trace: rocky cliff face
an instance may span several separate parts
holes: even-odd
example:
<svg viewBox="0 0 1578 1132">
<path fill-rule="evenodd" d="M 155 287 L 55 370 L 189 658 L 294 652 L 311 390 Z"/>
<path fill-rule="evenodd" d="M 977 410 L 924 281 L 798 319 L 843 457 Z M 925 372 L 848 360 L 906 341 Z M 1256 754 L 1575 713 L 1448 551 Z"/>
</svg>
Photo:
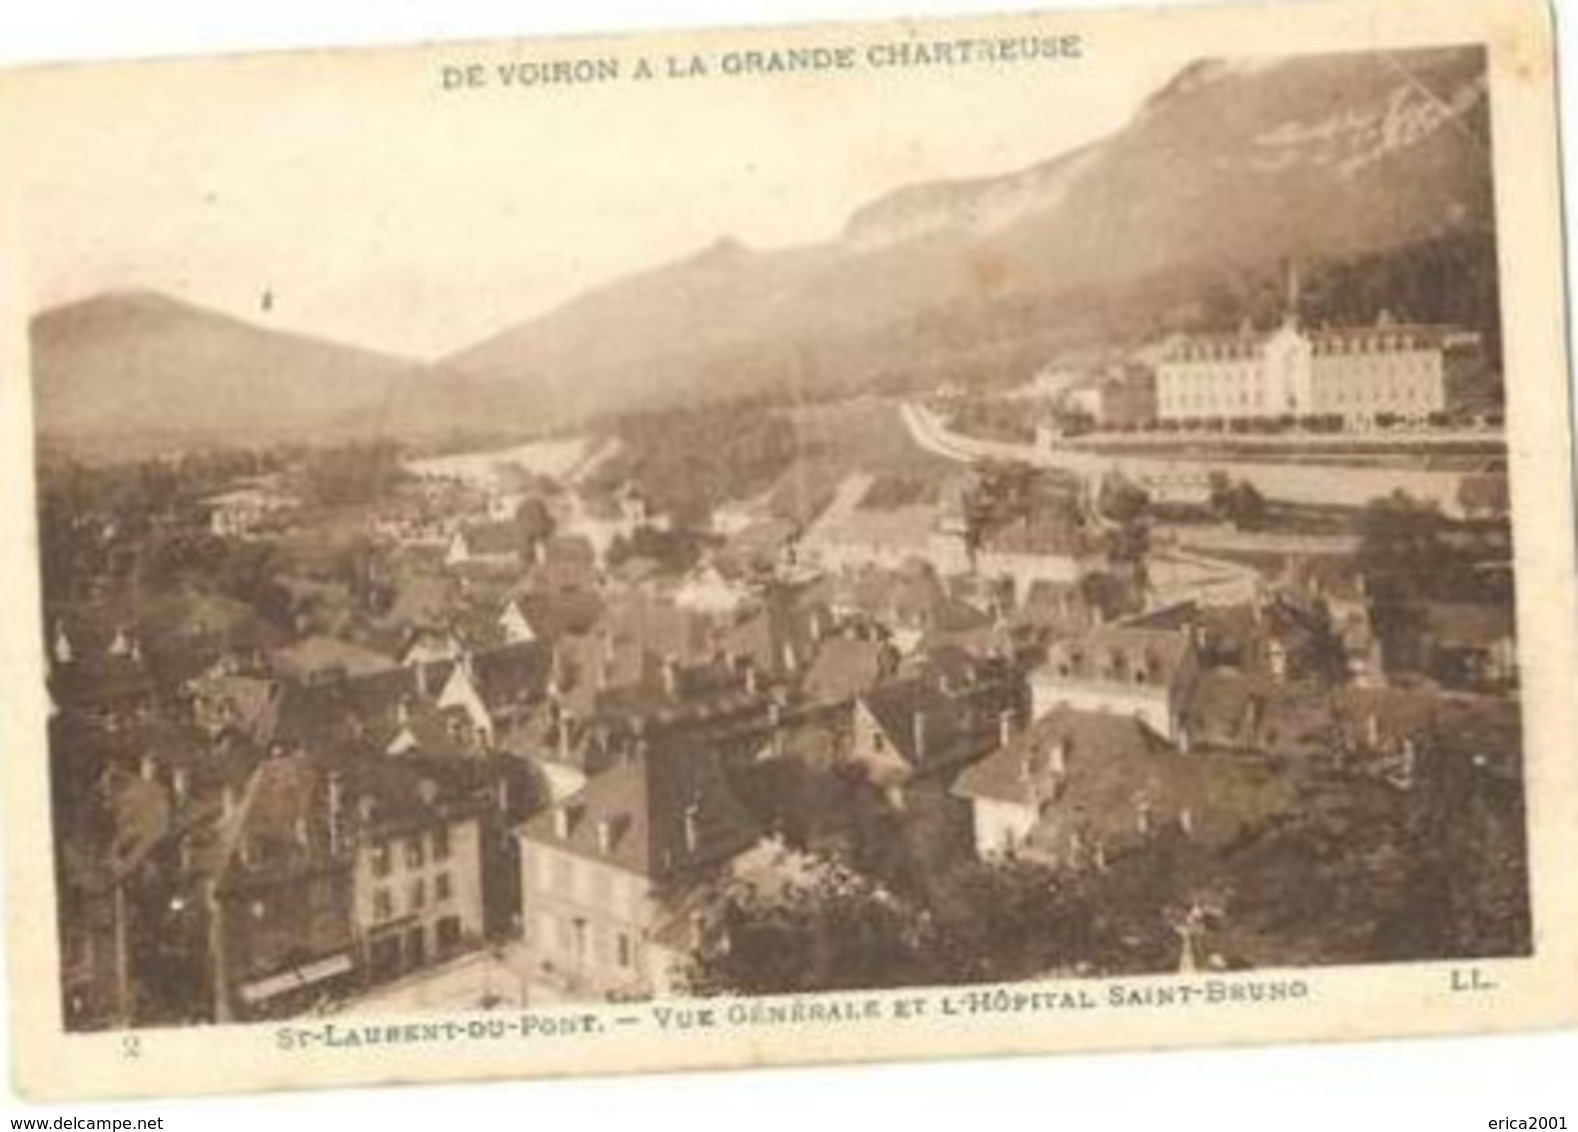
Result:
<svg viewBox="0 0 1578 1132">
<path fill-rule="evenodd" d="M 1207 286 L 1238 273 L 1277 275 L 1287 257 L 1309 262 L 1379 255 L 1461 235 L 1482 239 L 1493 230 L 1489 124 L 1484 58 L 1478 48 L 1195 63 L 1149 99 L 1125 128 L 1096 144 L 1005 175 L 909 186 L 857 209 L 838 238 L 817 246 L 756 254 L 734 245 L 622 280 L 497 336 L 451 360 L 463 372 L 574 390 L 573 402 L 592 406 L 611 396 L 654 402 L 790 385 L 822 392 L 945 372 L 968 378 L 996 366 L 1025 364 L 1058 340 L 1132 334 Z"/>
<path fill-rule="evenodd" d="M 40 423 L 53 432 L 163 426 L 222 436 L 351 427 L 430 432 L 464 424 L 519 427 L 740 394 L 816 395 L 1029 373 L 1053 350 L 1070 344 L 1122 342 L 1232 314 L 1235 326 L 1256 286 L 1273 286 L 1288 258 L 1299 260 L 1318 295 L 1322 264 L 1332 264 L 1331 316 L 1367 318 L 1382 306 L 1416 318 L 1451 317 L 1492 325 L 1496 303 L 1491 147 L 1485 61 L 1479 48 L 1194 63 L 1146 101 L 1127 126 L 1101 142 L 1007 174 L 909 186 L 856 209 L 841 234 L 821 244 L 759 252 L 726 239 L 688 258 L 611 281 L 542 316 L 509 327 L 418 377 L 407 363 L 254 328 L 173 304 L 105 300 L 42 315 L 33 328 Z"/>
</svg>

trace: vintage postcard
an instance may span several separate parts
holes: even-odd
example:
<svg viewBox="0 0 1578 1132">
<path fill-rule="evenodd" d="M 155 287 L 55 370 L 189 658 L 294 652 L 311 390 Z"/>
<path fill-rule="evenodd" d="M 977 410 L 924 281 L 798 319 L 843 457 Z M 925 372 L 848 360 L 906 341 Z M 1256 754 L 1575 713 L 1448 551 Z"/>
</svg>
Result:
<svg viewBox="0 0 1578 1132">
<path fill-rule="evenodd" d="M 5 842 L 16 1080 L 28 1096 L 75 1097 L 1559 1027 L 1578 1018 L 1578 789 L 1574 533 L 1552 41 L 1546 8 L 1529 0 L 1321 0 L 1185 10 L 796 27 L 30 68 L 0 76 L 0 506 Z"/>
</svg>

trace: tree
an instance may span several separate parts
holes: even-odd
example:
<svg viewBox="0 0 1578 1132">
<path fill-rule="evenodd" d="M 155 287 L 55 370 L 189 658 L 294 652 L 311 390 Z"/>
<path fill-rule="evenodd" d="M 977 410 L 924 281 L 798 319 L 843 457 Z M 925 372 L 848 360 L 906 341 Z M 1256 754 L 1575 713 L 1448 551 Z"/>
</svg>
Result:
<svg viewBox="0 0 1578 1132">
<path fill-rule="evenodd" d="M 1218 518 L 1232 523 L 1239 530 L 1252 530 L 1264 525 L 1267 509 L 1265 499 L 1253 483 L 1246 480 L 1232 481 L 1224 472 L 1212 471 L 1210 478 L 1211 506 Z"/>
<path fill-rule="evenodd" d="M 523 554 L 529 555 L 536 543 L 552 537 L 555 530 L 555 523 L 551 513 L 545 502 L 541 498 L 533 497 L 523 501 L 516 510 L 513 521 L 517 529 Z"/>
<path fill-rule="evenodd" d="M 367 503 L 382 498 L 395 488 L 405 474 L 398 445 L 387 441 L 369 441 L 318 450 L 305 463 L 305 480 L 307 493 L 313 502 L 327 506 Z"/>
<path fill-rule="evenodd" d="M 761 995 L 916 985 L 928 981 L 922 961 L 927 926 L 917 907 L 895 897 L 869 879 L 831 859 L 813 859 L 804 871 L 810 876 L 769 891 L 751 885 L 726 882 L 704 893 L 706 927 L 684 978 L 692 993 Z"/>
<path fill-rule="evenodd" d="M 1464 515 L 1470 518 L 1498 518 L 1506 515 L 1510 507 L 1510 498 L 1507 478 L 1504 473 L 1466 474 L 1460 482 L 1457 498 Z"/>
</svg>

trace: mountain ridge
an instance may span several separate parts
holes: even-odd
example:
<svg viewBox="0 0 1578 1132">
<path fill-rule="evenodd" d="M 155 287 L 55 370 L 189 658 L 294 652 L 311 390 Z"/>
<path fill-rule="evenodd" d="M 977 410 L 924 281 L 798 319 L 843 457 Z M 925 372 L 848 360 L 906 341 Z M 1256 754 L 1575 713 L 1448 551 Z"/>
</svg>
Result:
<svg viewBox="0 0 1578 1132">
<path fill-rule="evenodd" d="M 1338 265 L 1332 277 L 1352 286 L 1352 263 L 1379 263 L 1378 277 L 1407 296 L 1323 297 L 1317 271 L 1309 290 L 1332 317 L 1373 317 L 1366 305 L 1419 306 L 1409 314 L 1495 322 L 1494 235 L 1485 57 L 1477 47 L 1191 63 L 1143 101 L 1128 123 L 1103 139 L 1012 171 L 911 184 L 858 204 L 833 238 L 794 246 L 755 250 L 726 235 L 684 257 L 614 277 L 428 364 L 272 329 L 149 292 L 113 292 L 40 313 L 32 324 L 39 431 L 95 440 L 138 429 L 232 438 L 332 438 L 376 428 L 402 436 L 478 428 L 548 429 L 607 415 L 738 396 L 813 398 L 921 386 L 944 378 L 971 384 L 1031 371 L 1060 349 L 1124 344 L 1253 310 L 1289 259 Z M 1454 278 L 1432 287 L 1416 286 L 1420 268 L 1387 270 L 1387 259 L 1477 271 L 1472 303 L 1453 300 Z"/>
</svg>

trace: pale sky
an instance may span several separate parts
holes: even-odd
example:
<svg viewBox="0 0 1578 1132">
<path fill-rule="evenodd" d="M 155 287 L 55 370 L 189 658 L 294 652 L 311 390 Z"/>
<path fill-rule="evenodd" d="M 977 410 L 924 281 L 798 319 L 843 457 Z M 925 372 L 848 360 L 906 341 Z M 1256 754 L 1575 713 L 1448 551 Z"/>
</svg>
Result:
<svg viewBox="0 0 1578 1132">
<path fill-rule="evenodd" d="M 502 44 L 344 57 L 323 54 L 169 63 L 102 72 L 67 69 L 38 76 L 49 114 L 27 156 L 28 269 L 39 308 L 110 289 L 152 288 L 262 323 L 416 357 L 432 357 L 463 347 L 612 277 L 695 251 L 723 236 L 757 248 L 829 239 L 854 209 L 898 185 L 1007 172 L 1045 159 L 1119 128 L 1141 101 L 1188 61 L 1180 45 L 1109 51 L 1094 37 L 1083 61 L 855 72 L 821 77 L 699 79 L 442 92 L 441 66 L 614 53 L 628 74 L 644 42 Z M 816 32 L 814 43 L 885 41 L 903 33 L 842 29 Z M 706 44 L 712 60 L 736 39 Z M 259 309 L 263 291 L 274 294 L 272 311 Z M 670 41 L 648 54 L 678 50 Z"/>
</svg>

